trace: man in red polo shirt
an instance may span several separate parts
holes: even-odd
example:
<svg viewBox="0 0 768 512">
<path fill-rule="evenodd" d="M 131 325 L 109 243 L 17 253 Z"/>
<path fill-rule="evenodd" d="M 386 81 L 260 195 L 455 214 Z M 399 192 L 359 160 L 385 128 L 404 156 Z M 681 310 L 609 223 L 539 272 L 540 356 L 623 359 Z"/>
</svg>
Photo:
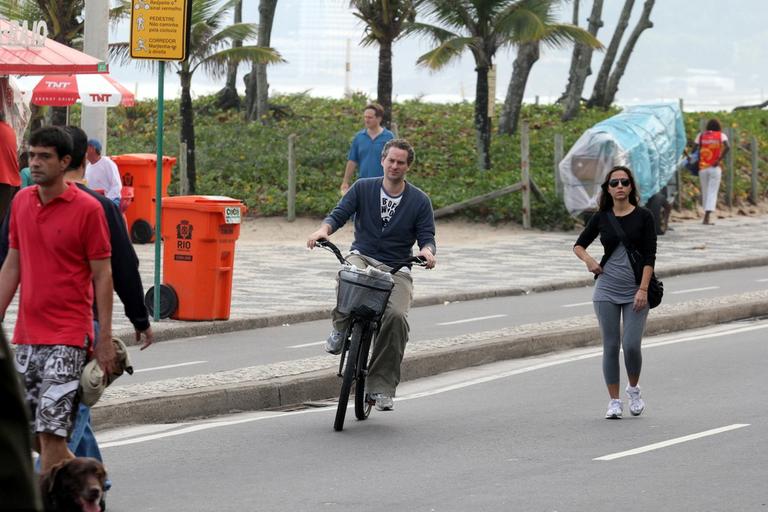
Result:
<svg viewBox="0 0 768 512">
<path fill-rule="evenodd" d="M 4 315 L 20 283 L 19 310 L 12 341 L 17 345 L 15 365 L 25 385 L 25 397 L 31 412 L 33 430 L 36 434 L 36 448 L 41 456 L 41 470 L 46 473 L 56 463 L 74 457 L 65 444 L 77 409 L 76 396 L 81 373 L 94 339 L 92 306 L 95 292 L 100 327 L 99 338 L 94 355 L 107 374 L 111 372 L 115 353 L 111 340 L 112 284 L 110 261 L 111 250 L 106 222 L 100 203 L 63 179 L 72 154 L 72 138 L 60 127 L 44 127 L 30 135 L 29 163 L 34 186 L 23 189 L 15 196 L 10 221 L 9 253 L 0 271 L 0 318 Z"/>
</svg>

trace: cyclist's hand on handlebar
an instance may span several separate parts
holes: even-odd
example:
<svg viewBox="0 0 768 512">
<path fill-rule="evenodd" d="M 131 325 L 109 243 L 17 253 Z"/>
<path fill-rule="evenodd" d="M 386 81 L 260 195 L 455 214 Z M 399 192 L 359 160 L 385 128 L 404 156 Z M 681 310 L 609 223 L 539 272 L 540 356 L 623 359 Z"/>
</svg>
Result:
<svg viewBox="0 0 768 512">
<path fill-rule="evenodd" d="M 322 239 L 326 239 L 330 234 L 324 224 L 321 228 L 312 233 L 309 237 L 307 241 L 307 247 L 312 250 L 315 246 L 317 241 Z"/>
<path fill-rule="evenodd" d="M 427 246 L 419 251 L 418 256 L 424 259 L 426 263 L 424 268 L 430 269 L 434 268 L 436 264 L 436 258 L 432 252 Z"/>
</svg>

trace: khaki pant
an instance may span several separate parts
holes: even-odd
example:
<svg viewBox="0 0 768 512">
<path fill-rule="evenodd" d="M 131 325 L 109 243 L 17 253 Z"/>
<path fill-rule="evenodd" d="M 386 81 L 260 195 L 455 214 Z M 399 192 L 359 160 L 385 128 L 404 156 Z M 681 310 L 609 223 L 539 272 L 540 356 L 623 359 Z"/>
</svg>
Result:
<svg viewBox="0 0 768 512">
<path fill-rule="evenodd" d="M 411 304 L 413 293 L 413 285 L 410 273 L 400 271 L 393 276 L 395 283 L 385 311 L 380 322 L 379 332 L 374 341 L 366 387 L 368 393 L 380 393 L 391 396 L 395 395 L 396 388 L 400 381 L 400 368 L 408 338 L 409 330 L 407 315 Z M 382 270 L 390 269 L 373 259 L 356 255 L 350 255 L 347 260 L 359 268 L 364 268 L 371 264 Z M 349 315 L 343 315 L 334 308 L 332 312 L 332 319 L 334 327 L 337 331 L 344 333 L 349 325 Z"/>
</svg>

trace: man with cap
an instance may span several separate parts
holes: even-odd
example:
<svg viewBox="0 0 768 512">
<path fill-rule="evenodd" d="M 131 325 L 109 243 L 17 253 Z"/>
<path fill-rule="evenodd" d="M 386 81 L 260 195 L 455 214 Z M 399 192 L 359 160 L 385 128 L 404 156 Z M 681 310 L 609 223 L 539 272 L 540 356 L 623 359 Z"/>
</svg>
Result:
<svg viewBox="0 0 768 512">
<path fill-rule="evenodd" d="M 117 165 L 109 158 L 102 155 L 102 143 L 97 139 L 92 138 L 87 141 L 87 148 L 86 157 L 88 162 L 85 172 L 85 178 L 87 186 L 91 189 L 96 191 L 103 190 L 106 197 L 112 201 L 119 207 L 120 203 L 122 185 Z"/>
</svg>

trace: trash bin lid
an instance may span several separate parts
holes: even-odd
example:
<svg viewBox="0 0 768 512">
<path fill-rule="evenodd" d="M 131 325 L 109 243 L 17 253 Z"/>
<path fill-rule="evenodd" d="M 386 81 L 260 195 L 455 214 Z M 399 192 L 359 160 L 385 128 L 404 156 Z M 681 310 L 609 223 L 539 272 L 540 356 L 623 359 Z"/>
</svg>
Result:
<svg viewBox="0 0 768 512">
<path fill-rule="evenodd" d="M 232 224 L 239 224 L 241 216 L 247 211 L 246 206 L 239 200 L 224 196 L 217 196 L 189 195 L 187 196 L 180 196 L 166 197 L 162 198 L 162 207 L 165 209 L 180 209 L 207 212 L 220 213 L 225 216 L 225 223 Z"/>
<path fill-rule="evenodd" d="M 157 155 L 149 153 L 134 153 L 132 154 L 113 155 L 109 157 L 119 166 L 122 164 L 146 164 L 150 163 L 156 165 L 157 161 Z M 162 164 L 167 164 L 174 165 L 177 159 L 175 157 L 163 156 Z"/>
</svg>

